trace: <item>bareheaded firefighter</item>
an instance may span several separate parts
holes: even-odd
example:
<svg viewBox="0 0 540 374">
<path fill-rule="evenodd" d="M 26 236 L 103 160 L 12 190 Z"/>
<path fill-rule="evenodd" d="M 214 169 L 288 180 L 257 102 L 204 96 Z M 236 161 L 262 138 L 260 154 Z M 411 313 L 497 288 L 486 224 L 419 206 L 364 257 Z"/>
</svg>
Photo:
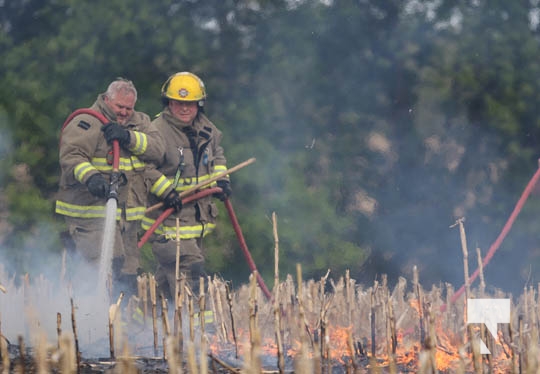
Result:
<svg viewBox="0 0 540 374">
<path fill-rule="evenodd" d="M 192 72 L 179 72 L 169 77 L 163 85 L 161 91 L 163 110 L 151 124 L 160 133 L 164 141 L 165 153 L 164 161 L 156 167 L 164 174 L 180 194 L 198 184 L 204 185 L 204 182 L 226 171 L 226 159 L 221 145 L 222 133 L 207 117 L 204 112 L 204 106 L 207 95 L 203 81 Z M 161 292 L 168 297 L 175 295 L 176 285 L 176 254 L 179 247 L 179 272 L 185 275 L 188 284 L 196 295 L 199 291 L 200 277 L 205 277 L 205 255 L 203 247 L 203 238 L 215 228 L 218 210 L 213 198 L 226 199 L 232 193 L 228 176 L 223 177 L 202 188 L 221 187 L 221 192 L 186 203 L 174 213 L 169 215 L 156 229 L 150 240 L 154 257 L 157 261 L 156 278 Z M 144 230 L 148 230 L 164 210 L 149 210 L 142 222 Z M 155 196 L 150 195 L 150 205 L 158 204 Z M 177 241 L 177 231 L 180 237 Z"/>
<path fill-rule="evenodd" d="M 107 200 L 114 197 L 117 201 L 116 222 L 115 227 L 112 262 L 112 291 L 117 294 L 121 291 L 130 294 L 137 290 L 136 276 L 141 270 L 137 236 L 147 203 L 148 189 L 152 189 L 156 199 L 163 200 L 165 205 L 174 207 L 179 198 L 171 183 L 152 164 L 162 162 L 164 155 L 164 144 L 156 128 L 151 125 L 149 115 L 134 110 L 137 99 L 137 91 L 132 81 L 119 78 L 110 83 L 105 93 L 99 94 L 92 108 L 80 110 L 64 126 L 60 136 L 59 160 L 61 171 L 59 191 L 56 203 L 56 213 L 64 216 L 71 241 L 74 247 L 73 266 L 77 280 L 84 279 L 83 269 L 89 269 L 89 276 L 97 274 L 95 266 L 76 266 L 88 263 L 100 265 L 101 249 Z M 119 158 L 117 174 L 121 176 L 114 186 L 111 182 L 114 156 Z M 118 141 L 120 147 L 119 156 L 113 153 L 112 141 Z"/>
</svg>

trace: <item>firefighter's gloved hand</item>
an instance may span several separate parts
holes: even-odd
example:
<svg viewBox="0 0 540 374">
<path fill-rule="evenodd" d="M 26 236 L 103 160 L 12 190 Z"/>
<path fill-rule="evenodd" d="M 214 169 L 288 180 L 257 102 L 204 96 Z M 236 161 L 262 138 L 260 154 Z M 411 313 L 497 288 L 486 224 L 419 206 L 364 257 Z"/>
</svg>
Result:
<svg viewBox="0 0 540 374">
<path fill-rule="evenodd" d="M 121 146 L 125 146 L 129 145 L 130 141 L 130 134 L 128 130 L 120 125 L 114 122 L 110 122 L 110 123 L 103 125 L 101 130 L 103 131 L 106 140 L 108 144 L 111 144 L 113 140 L 117 140 Z"/>
<path fill-rule="evenodd" d="M 89 191 L 94 196 L 102 198 L 106 198 L 109 193 L 109 185 L 108 181 L 104 178 L 102 174 L 98 173 L 93 175 L 87 180 L 86 184 Z"/>
<path fill-rule="evenodd" d="M 217 187 L 220 187 L 222 190 L 222 192 L 213 194 L 215 195 L 213 196 L 217 198 L 222 201 L 223 201 L 230 197 L 232 193 L 232 189 L 228 180 L 218 180 L 217 183 Z"/>
<path fill-rule="evenodd" d="M 181 211 L 183 205 L 182 202 L 181 198 L 176 190 L 172 190 L 166 197 L 163 202 L 166 209 L 167 208 L 174 208 L 177 213 Z"/>
</svg>

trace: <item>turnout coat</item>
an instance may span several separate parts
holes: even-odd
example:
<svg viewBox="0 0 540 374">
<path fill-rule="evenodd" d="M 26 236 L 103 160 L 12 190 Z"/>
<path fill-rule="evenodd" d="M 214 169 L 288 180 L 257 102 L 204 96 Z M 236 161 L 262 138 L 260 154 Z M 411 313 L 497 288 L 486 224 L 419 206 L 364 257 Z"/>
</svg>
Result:
<svg viewBox="0 0 540 374">
<path fill-rule="evenodd" d="M 160 132 L 165 144 L 165 155 L 162 163 L 157 165 L 158 170 L 165 175 L 176 190 L 180 193 L 210 178 L 227 170 L 223 149 L 220 144 L 222 139 L 222 132 L 200 111 L 192 125 L 186 125 L 173 116 L 167 106 L 162 112 L 152 123 L 153 127 Z M 180 239 L 200 238 L 211 232 L 215 227 L 218 210 L 211 196 L 207 196 L 196 201 L 186 203 L 178 215 L 174 212 L 156 229 L 155 234 L 166 239 L 176 239 L 176 219 L 178 216 L 180 223 Z M 144 230 L 148 230 L 163 211 L 158 210 L 149 212 L 143 219 L 142 226 Z M 160 201 L 150 194 L 149 205 L 156 205 Z M 215 181 L 206 187 L 208 188 L 217 186 Z M 153 187 L 150 192 L 155 192 Z"/>
<path fill-rule="evenodd" d="M 74 117 L 65 127 L 60 137 L 60 145 L 59 158 L 61 170 L 60 185 L 56 203 L 56 213 L 70 217 L 83 218 L 98 218 L 105 217 L 106 200 L 92 195 L 85 186 L 87 181 L 93 174 L 102 173 L 108 180 L 112 171 L 112 145 L 108 145 L 101 130 L 103 124 L 99 119 L 89 114 L 81 114 Z M 125 175 L 125 183 L 119 183 L 117 218 L 133 221 L 142 219 L 146 208 L 148 189 L 161 199 L 172 190 L 172 184 L 149 162 L 160 163 L 164 158 L 164 148 L 162 139 L 156 128 L 152 126 L 149 116 L 141 112 L 134 111 L 126 127 L 130 132 L 130 142 L 128 146 L 120 148 L 120 162 L 119 171 Z M 100 112 L 111 121 L 115 121 L 116 117 L 114 113 L 104 102 L 104 94 L 100 94 L 90 109 Z"/>
</svg>

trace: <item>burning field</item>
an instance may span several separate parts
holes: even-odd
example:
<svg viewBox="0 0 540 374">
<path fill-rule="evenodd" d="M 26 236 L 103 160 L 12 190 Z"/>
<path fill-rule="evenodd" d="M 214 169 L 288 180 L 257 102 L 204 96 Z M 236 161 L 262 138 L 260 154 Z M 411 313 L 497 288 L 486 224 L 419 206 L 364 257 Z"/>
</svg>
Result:
<svg viewBox="0 0 540 374">
<path fill-rule="evenodd" d="M 530 286 L 517 299 L 498 291 L 486 295 L 483 284 L 453 301 L 454 289 L 451 285 L 435 285 L 429 290 L 422 289 L 416 271 L 411 282 L 402 277 L 392 289 L 384 277 L 368 286 L 359 285 L 346 273 L 335 282 L 327 274 L 319 280 L 303 281 L 300 266 L 295 277 L 290 275 L 282 282 L 276 282 L 270 300 L 261 291 L 253 274 L 248 284 L 233 290 L 227 282 L 217 278 L 207 278 L 201 295 L 192 295 L 180 278 L 177 301 L 159 298 L 153 276 L 139 276 L 139 294 L 127 300 L 121 296 L 110 304 L 103 305 L 94 299 L 87 300 L 74 298 L 69 287 L 52 286 L 46 279 L 24 277 L 18 286 L 1 271 L 0 317 L 2 337 L 1 358 L 2 372 L 157 373 L 162 372 L 213 373 L 408 373 L 534 373 L 538 370 L 538 291 Z M 493 337 L 484 324 L 467 323 L 466 298 L 511 298 L 511 322 L 498 324 L 497 336 Z M 483 341 L 492 354 L 480 354 Z"/>
</svg>

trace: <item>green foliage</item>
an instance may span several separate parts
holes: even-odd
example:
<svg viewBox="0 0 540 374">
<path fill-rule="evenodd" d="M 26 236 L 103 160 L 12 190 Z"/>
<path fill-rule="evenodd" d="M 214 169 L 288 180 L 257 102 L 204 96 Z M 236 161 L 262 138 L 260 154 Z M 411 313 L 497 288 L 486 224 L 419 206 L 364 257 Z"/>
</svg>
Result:
<svg viewBox="0 0 540 374">
<path fill-rule="evenodd" d="M 229 167 L 255 156 L 258 162 L 232 175 L 233 203 L 253 258 L 266 279 L 273 277 L 274 245 L 271 216 L 277 213 L 281 274 L 294 273 L 296 263 L 301 263 L 306 277 L 318 277 L 329 269 L 336 275 L 350 269 L 352 274 L 370 280 L 389 269 L 394 277 L 410 274 L 413 265 L 419 265 L 425 278 L 449 281 L 462 280 L 457 233 L 447 227 L 465 215 L 470 236 L 483 249 L 490 245 L 537 164 L 540 123 L 537 107 L 540 96 L 538 31 L 528 21 L 533 6 L 527 2 L 384 1 L 221 1 L 103 1 L 62 0 L 53 2 L 33 0 L 0 3 L 0 71 L 1 187 L 10 226 L 2 245 L 25 268 L 30 260 L 20 248 L 32 247 L 45 226 L 52 232 L 60 230 L 51 210 L 58 181 L 58 132 L 67 115 L 76 108 L 89 106 L 116 75 L 134 80 L 139 92 L 138 108 L 153 116 L 161 110 L 159 96 L 161 84 L 174 71 L 189 70 L 201 75 L 208 89 L 207 114 L 223 132 Z M 246 281 L 249 271 L 222 206 L 217 231 L 206 239 L 208 268 L 238 282 Z M 540 263 L 534 254 L 534 216 L 539 204 L 532 198 L 523 220 L 516 224 L 507 245 L 522 248 L 537 267 Z M 152 252 L 145 248 L 144 267 L 152 268 Z M 55 238 L 43 242 L 53 253 L 58 247 Z"/>
</svg>

